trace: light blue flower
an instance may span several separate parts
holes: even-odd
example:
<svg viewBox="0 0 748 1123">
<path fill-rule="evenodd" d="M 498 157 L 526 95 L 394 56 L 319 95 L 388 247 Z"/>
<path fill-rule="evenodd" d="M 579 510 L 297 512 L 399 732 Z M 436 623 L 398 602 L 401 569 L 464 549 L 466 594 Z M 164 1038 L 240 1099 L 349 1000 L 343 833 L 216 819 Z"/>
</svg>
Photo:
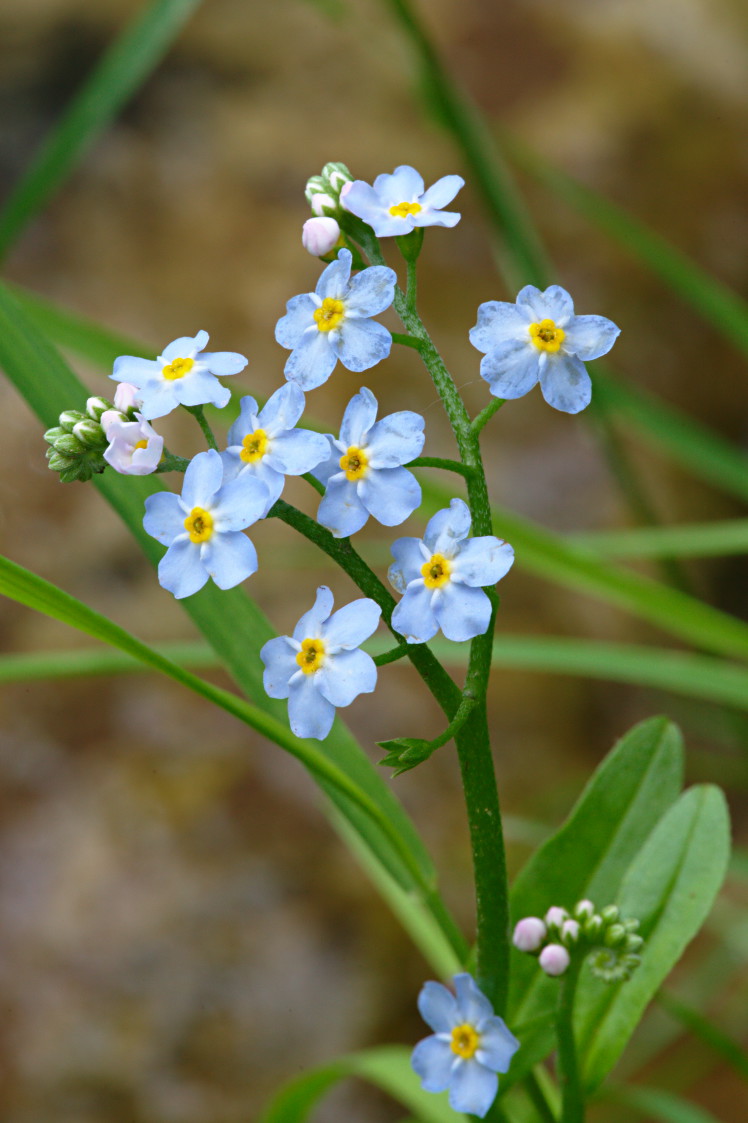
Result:
<svg viewBox="0 0 748 1123">
<path fill-rule="evenodd" d="M 288 698 L 289 727 L 297 736 L 322 740 L 327 736 L 333 723 L 336 707 L 346 707 L 360 694 L 374 691 L 378 671 L 373 659 L 358 648 L 376 629 L 382 611 L 372 599 L 362 598 L 354 601 L 332 614 L 333 596 L 329 588 L 320 586 L 312 609 L 300 618 L 292 636 L 281 636 L 268 641 L 259 653 L 265 666 L 263 681 L 266 692 L 273 698 Z"/>
<path fill-rule="evenodd" d="M 388 572 L 390 583 L 404 595 L 392 614 L 392 627 L 411 643 L 427 642 L 440 628 L 447 639 L 460 642 L 484 633 L 490 624 L 491 603 L 483 588 L 494 584 L 508 572 L 514 560 L 513 547 L 493 536 L 468 537 L 471 521 L 469 509 L 461 499 L 451 499 L 450 507 L 437 512 L 428 523 L 423 540 L 409 537 L 400 538 L 392 544 L 391 551 L 395 560 Z"/>
<path fill-rule="evenodd" d="M 115 360 L 111 378 L 119 382 L 128 382 L 138 390 L 139 411 L 146 421 L 165 416 L 179 405 L 194 406 L 210 403 L 222 409 L 228 402 L 232 393 L 214 377 L 237 374 L 245 368 L 248 360 L 241 354 L 230 352 L 203 352 L 210 338 L 207 332 L 201 331 L 194 337 L 180 337 L 169 344 L 155 361 L 132 356 L 121 356 Z"/>
<path fill-rule="evenodd" d="M 241 531 L 262 517 L 267 504 L 267 489 L 255 476 L 246 475 L 223 484 L 223 465 L 218 451 L 210 450 L 196 455 L 186 470 L 181 497 L 164 491 L 147 497 L 143 526 L 148 533 L 169 548 L 158 566 L 159 583 L 179 600 L 200 590 L 210 577 L 223 590 L 241 583 L 257 569 L 257 556 L 253 544 Z"/>
<path fill-rule="evenodd" d="M 220 455 L 224 464 L 224 482 L 237 477 L 253 476 L 263 482 L 268 492 L 268 502 L 263 517 L 282 493 L 286 475 L 300 475 L 310 471 L 328 457 L 329 444 L 326 436 L 309 430 L 294 428 L 304 411 L 305 399 L 303 392 L 294 383 L 287 383 L 274 393 L 260 411 L 254 398 L 248 396 L 241 399 L 239 416 L 229 430 L 227 450 Z"/>
<path fill-rule="evenodd" d="M 378 403 L 371 391 L 364 387 L 349 403 L 345 411 L 338 441 L 329 436 L 329 457 L 313 472 L 327 487 L 318 512 L 318 522 L 330 530 L 334 537 L 347 537 L 363 527 L 370 515 L 386 526 L 400 525 L 421 503 L 421 488 L 413 474 L 401 466 L 419 455 L 424 443 L 424 419 L 413 411 L 400 411 L 376 421 Z"/>
<path fill-rule="evenodd" d="M 393 301 L 396 275 L 392 269 L 380 266 L 367 267 L 350 279 L 352 256 L 349 250 L 341 249 L 336 260 L 327 266 L 320 277 L 315 292 L 296 296 L 287 302 L 287 313 L 276 325 L 275 338 L 283 347 L 293 350 L 283 369 L 287 380 L 296 382 L 303 391 L 316 388 L 328 379 L 339 359 L 348 370 L 359 372 L 368 369 L 390 355 L 392 341 L 391 332 L 371 318 L 387 309 Z"/>
<path fill-rule="evenodd" d="M 498 1088 L 498 1073 L 507 1073 L 513 1056 L 520 1044 L 467 973 L 454 976 L 456 996 L 440 983 L 430 981 L 424 984 L 417 1003 L 422 1017 L 435 1032 L 417 1044 L 412 1055 L 412 1067 L 421 1079 L 423 1090 L 438 1093 L 449 1089 L 449 1105 L 456 1111 L 484 1117 L 495 1099 Z"/>
<path fill-rule="evenodd" d="M 414 168 L 404 165 L 396 168 L 393 174 L 380 174 L 372 186 L 361 180 L 344 185 L 340 197 L 342 206 L 371 226 L 377 236 L 403 235 L 418 227 L 435 225 L 453 227 L 462 215 L 440 209 L 449 204 L 464 185 L 464 180 L 458 175 L 449 175 L 441 178 L 426 191 L 422 177 Z"/>
<path fill-rule="evenodd" d="M 524 396 L 539 380 L 544 399 L 556 409 L 573 414 L 585 408 L 591 400 L 591 381 L 583 363 L 607 354 L 621 331 L 613 322 L 601 316 L 589 315 L 575 316 L 572 297 L 561 286 L 553 285 L 543 292 L 529 284 L 520 291 L 515 304 L 501 301 L 487 302 L 479 306 L 477 323 L 469 333 L 471 343 L 484 354 L 480 367 L 481 376 L 488 382 L 492 394 L 503 399 L 514 399 Z"/>
</svg>

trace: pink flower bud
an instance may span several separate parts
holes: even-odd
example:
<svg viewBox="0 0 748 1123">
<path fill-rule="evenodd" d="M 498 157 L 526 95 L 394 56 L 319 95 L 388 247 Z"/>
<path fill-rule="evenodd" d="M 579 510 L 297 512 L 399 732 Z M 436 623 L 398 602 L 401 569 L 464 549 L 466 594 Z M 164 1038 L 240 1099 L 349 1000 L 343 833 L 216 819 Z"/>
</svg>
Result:
<svg viewBox="0 0 748 1123">
<path fill-rule="evenodd" d="M 137 408 L 140 404 L 139 391 L 134 385 L 126 382 L 120 382 L 117 387 L 114 397 L 114 403 L 115 409 L 125 413 L 131 409 Z"/>
<path fill-rule="evenodd" d="M 575 920 L 569 919 L 564 921 L 561 927 L 561 937 L 565 944 L 572 945 L 578 941 L 580 932 L 580 924 Z"/>
<path fill-rule="evenodd" d="M 558 944 L 548 944 L 539 955 L 539 963 L 544 972 L 550 976 L 558 976 L 564 973 L 568 967 L 570 962 L 570 958 L 569 953 L 566 948 Z"/>
<path fill-rule="evenodd" d="M 323 216 L 325 207 L 336 211 L 337 207 L 336 200 L 329 195 L 324 193 L 317 193 L 310 199 L 310 204 L 312 211 L 315 216 Z"/>
<path fill-rule="evenodd" d="M 335 218 L 325 217 L 316 217 L 308 220 L 303 224 L 302 243 L 305 249 L 314 256 L 319 257 L 326 255 L 336 246 L 340 236 L 340 228 Z"/>
<path fill-rule="evenodd" d="M 164 439 L 156 433 L 148 422 L 140 418 L 136 421 L 128 421 L 120 412 L 112 410 L 103 414 L 100 423 L 110 444 L 104 452 L 103 457 L 116 472 L 128 475 L 144 475 L 154 472 L 160 461 L 163 451 Z"/>
<path fill-rule="evenodd" d="M 566 910 L 560 907 L 553 906 L 546 912 L 545 921 L 548 926 L 553 926 L 560 929 L 565 920 L 568 919 L 568 914 Z"/>
<path fill-rule="evenodd" d="M 516 925 L 513 936 L 513 944 L 519 950 L 525 952 L 534 952 L 542 945 L 547 933 L 546 926 L 541 919 L 534 917 L 527 917 L 520 920 Z"/>
</svg>

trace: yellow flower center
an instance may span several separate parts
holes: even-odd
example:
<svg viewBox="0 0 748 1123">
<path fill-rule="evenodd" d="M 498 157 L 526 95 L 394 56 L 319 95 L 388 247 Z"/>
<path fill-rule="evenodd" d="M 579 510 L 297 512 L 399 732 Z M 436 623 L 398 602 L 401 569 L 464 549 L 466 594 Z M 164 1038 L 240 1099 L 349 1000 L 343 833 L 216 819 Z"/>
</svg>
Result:
<svg viewBox="0 0 748 1123">
<path fill-rule="evenodd" d="M 162 369 L 162 376 L 168 380 L 175 380 L 183 377 L 189 373 L 194 365 L 194 359 L 177 357 Z"/>
<path fill-rule="evenodd" d="M 480 1042 L 480 1037 L 472 1025 L 465 1023 L 464 1024 L 454 1027 L 452 1031 L 452 1038 L 450 1046 L 452 1051 L 463 1059 L 471 1059 L 479 1048 Z"/>
<path fill-rule="evenodd" d="M 266 432 L 262 429 L 258 429 L 253 432 L 248 433 L 244 438 L 242 444 L 243 446 L 240 453 L 240 459 L 247 463 L 253 463 L 263 458 L 267 451 L 269 442 Z"/>
<path fill-rule="evenodd" d="M 148 447 L 148 443 L 146 439 L 142 439 L 133 445 L 133 452 L 137 449 L 146 448 Z"/>
<path fill-rule="evenodd" d="M 389 208 L 389 212 L 391 216 L 396 217 L 406 218 L 410 216 L 419 214 L 422 209 L 420 204 L 416 202 L 404 202 L 394 205 Z"/>
<path fill-rule="evenodd" d="M 544 319 L 541 321 L 530 324 L 529 329 L 530 338 L 538 350 L 553 353 L 558 352 L 565 337 L 565 331 L 556 325 L 552 319 Z"/>
<path fill-rule="evenodd" d="M 340 468 L 345 472 L 348 481 L 354 482 L 365 477 L 368 470 L 368 458 L 366 452 L 362 449 L 355 446 L 348 447 L 346 454 L 340 458 L 339 463 Z"/>
<path fill-rule="evenodd" d="M 323 664 L 325 660 L 325 644 L 321 639 L 315 638 L 307 638 L 302 641 L 301 650 L 296 656 L 296 662 L 301 668 L 304 674 L 311 674 L 316 672 Z"/>
<path fill-rule="evenodd" d="M 440 554 L 434 554 L 429 561 L 424 563 L 421 568 L 421 572 L 427 588 L 440 588 L 449 581 L 451 568 L 449 561 Z"/>
<path fill-rule="evenodd" d="M 345 306 L 343 302 L 337 298 L 326 297 L 323 301 L 321 307 L 314 311 L 313 317 L 317 324 L 318 330 L 324 332 L 328 332 L 336 329 L 343 319 L 345 314 Z"/>
<path fill-rule="evenodd" d="M 184 521 L 185 529 L 189 532 L 190 538 L 193 543 L 199 543 L 207 541 L 213 536 L 213 519 L 211 514 L 200 507 L 194 507 L 189 515 Z"/>
</svg>

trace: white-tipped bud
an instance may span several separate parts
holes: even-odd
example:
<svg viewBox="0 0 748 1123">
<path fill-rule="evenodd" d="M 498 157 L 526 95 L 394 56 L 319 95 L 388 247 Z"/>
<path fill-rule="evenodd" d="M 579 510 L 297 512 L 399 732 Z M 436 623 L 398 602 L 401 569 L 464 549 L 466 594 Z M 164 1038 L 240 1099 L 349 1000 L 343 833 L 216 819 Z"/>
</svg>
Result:
<svg viewBox="0 0 748 1123">
<path fill-rule="evenodd" d="M 310 206 L 314 215 L 319 217 L 324 216 L 327 210 L 337 210 L 337 203 L 331 196 L 325 193 L 319 193 L 312 196 L 310 200 Z"/>
<path fill-rule="evenodd" d="M 583 899 L 576 904 L 573 910 L 574 917 L 579 920 L 582 921 L 589 919 L 594 915 L 595 909 L 593 902 L 587 899 Z"/>
<path fill-rule="evenodd" d="M 618 922 L 620 915 L 620 909 L 615 905 L 609 905 L 602 909 L 600 914 L 605 924 L 608 925 L 613 924 Z"/>
<path fill-rule="evenodd" d="M 112 404 L 108 399 L 98 396 L 87 398 L 86 407 L 86 411 L 89 417 L 98 422 L 102 414 L 106 411 L 112 409 Z"/>
<path fill-rule="evenodd" d="M 541 952 L 539 958 L 539 963 L 544 972 L 550 976 L 558 976 L 564 973 L 568 967 L 570 962 L 570 958 L 568 950 L 560 944 L 549 944 Z"/>
<path fill-rule="evenodd" d="M 127 382 L 120 382 L 117 387 L 114 397 L 114 408 L 124 414 L 127 414 L 130 410 L 138 408 L 141 403 L 138 388 Z"/>
<path fill-rule="evenodd" d="M 338 223 L 334 218 L 322 216 L 309 219 L 304 223 L 302 233 L 302 244 L 309 253 L 316 257 L 321 257 L 329 253 L 338 243 L 340 236 L 340 228 Z"/>
<path fill-rule="evenodd" d="M 560 929 L 564 922 L 569 918 L 569 914 L 564 908 L 553 906 L 546 912 L 545 921 L 548 927 L 553 927 Z"/>
<path fill-rule="evenodd" d="M 545 923 L 537 917 L 527 917 L 520 920 L 515 927 L 513 935 L 513 944 L 520 951 L 531 953 L 539 949 L 546 937 L 547 931 Z"/>
<path fill-rule="evenodd" d="M 575 945 L 578 942 L 580 934 L 580 924 L 575 919 L 569 919 L 564 921 L 561 927 L 561 937 L 562 941 L 567 947 Z"/>
</svg>

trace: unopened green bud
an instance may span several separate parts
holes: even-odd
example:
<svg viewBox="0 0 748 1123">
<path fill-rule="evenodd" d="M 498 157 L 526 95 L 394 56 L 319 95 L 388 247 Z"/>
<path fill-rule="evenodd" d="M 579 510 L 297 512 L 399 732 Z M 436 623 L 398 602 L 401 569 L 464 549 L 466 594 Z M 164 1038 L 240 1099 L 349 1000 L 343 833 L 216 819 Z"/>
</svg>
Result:
<svg viewBox="0 0 748 1123">
<path fill-rule="evenodd" d="M 597 941 L 601 936 L 604 928 L 604 924 L 602 918 L 596 914 L 584 922 L 583 931 L 586 938 L 593 943 Z"/>
<path fill-rule="evenodd" d="M 81 482 L 85 482 L 91 478 L 91 471 L 84 461 L 79 461 L 72 467 L 64 470 L 60 472 L 60 479 L 62 483 Z"/>
<path fill-rule="evenodd" d="M 339 162 L 329 162 L 324 167 L 320 175 L 310 177 L 306 184 L 305 195 L 314 215 L 335 217 L 340 208 L 340 193 L 345 184 L 353 181 L 353 177 L 346 165 Z"/>
<path fill-rule="evenodd" d="M 48 444 L 54 444 L 56 439 L 64 435 L 67 431 L 60 426 L 56 426 L 49 429 L 44 433 L 43 438 Z"/>
<path fill-rule="evenodd" d="M 63 455 L 57 452 L 53 448 L 48 451 L 47 457 L 50 469 L 59 472 L 65 471 L 75 466 L 77 462 L 76 458 L 71 458 Z"/>
<path fill-rule="evenodd" d="M 354 178 L 347 166 L 341 162 L 329 162 L 323 167 L 321 177 L 326 184 L 326 189 L 332 194 L 339 197 L 340 192 L 345 183 L 352 182 Z"/>
<path fill-rule="evenodd" d="M 600 914 L 605 924 L 613 924 L 619 921 L 620 911 L 616 905 L 609 905 L 602 909 Z"/>
<path fill-rule="evenodd" d="M 90 417 L 76 423 L 73 429 L 73 434 L 82 444 L 87 449 L 95 449 L 104 447 L 108 444 L 101 425 Z"/>
<path fill-rule="evenodd" d="M 573 913 L 574 917 L 581 922 L 583 922 L 591 918 L 594 914 L 594 905 L 589 899 L 582 899 L 574 906 Z"/>
<path fill-rule="evenodd" d="M 627 932 L 632 933 L 637 932 L 640 926 L 640 921 L 635 918 L 631 918 L 624 921 L 623 922 L 625 928 Z"/>
<path fill-rule="evenodd" d="M 79 421 L 84 420 L 86 415 L 77 410 L 64 410 L 59 417 L 59 424 L 67 433 L 71 432 L 75 424 Z"/>
<path fill-rule="evenodd" d="M 69 456 L 74 456 L 82 454 L 85 450 L 85 446 L 70 431 L 55 439 L 54 446 L 55 450 Z"/>
<path fill-rule="evenodd" d="M 606 946 L 611 947 L 616 947 L 622 945 L 626 940 L 627 934 L 622 924 L 613 924 L 606 929 L 603 940 Z"/>
<path fill-rule="evenodd" d="M 113 404 L 105 398 L 100 396 L 96 396 L 87 398 L 86 407 L 86 411 L 89 417 L 98 423 L 103 413 L 114 408 Z"/>
<path fill-rule="evenodd" d="M 628 934 L 624 946 L 624 950 L 629 953 L 635 953 L 639 951 L 644 944 L 643 938 L 637 935 L 632 934 Z"/>
</svg>

